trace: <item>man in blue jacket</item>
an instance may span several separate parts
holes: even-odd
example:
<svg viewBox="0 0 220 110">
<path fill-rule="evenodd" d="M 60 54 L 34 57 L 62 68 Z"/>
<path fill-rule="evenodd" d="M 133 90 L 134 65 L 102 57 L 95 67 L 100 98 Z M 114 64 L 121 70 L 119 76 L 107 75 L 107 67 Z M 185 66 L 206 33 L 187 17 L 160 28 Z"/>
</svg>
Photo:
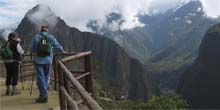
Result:
<svg viewBox="0 0 220 110">
<path fill-rule="evenodd" d="M 41 32 L 34 36 L 33 40 L 32 41 L 31 47 L 31 51 L 34 55 L 34 60 L 37 76 L 37 83 L 39 91 L 39 98 L 35 101 L 38 103 L 47 103 L 48 101 L 48 96 L 47 92 L 48 84 L 50 76 L 50 68 L 52 63 L 53 57 L 53 48 L 55 48 L 59 49 L 62 53 L 66 53 L 63 49 L 63 48 L 57 41 L 54 36 L 49 33 L 49 29 L 48 26 L 41 26 Z M 49 48 L 49 50 L 48 55 L 44 54 L 43 56 L 39 54 L 41 52 L 39 52 L 41 47 L 39 46 L 44 45 L 39 42 L 48 43 L 48 47 L 43 47 L 45 48 Z M 41 39 L 43 38 L 41 37 L 45 37 L 46 39 L 45 41 Z"/>
</svg>

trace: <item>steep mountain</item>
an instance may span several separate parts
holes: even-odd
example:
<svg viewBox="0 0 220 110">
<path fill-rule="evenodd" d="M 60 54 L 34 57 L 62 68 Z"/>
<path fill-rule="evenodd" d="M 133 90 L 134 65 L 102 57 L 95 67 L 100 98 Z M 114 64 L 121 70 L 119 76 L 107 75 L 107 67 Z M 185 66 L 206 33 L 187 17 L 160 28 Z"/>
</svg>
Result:
<svg viewBox="0 0 220 110">
<path fill-rule="evenodd" d="M 198 57 L 194 63 L 190 68 L 185 71 L 180 80 L 177 91 L 185 97 L 188 101 L 191 107 L 191 108 L 208 109 L 220 109 L 220 79 L 220 67 L 219 69 L 220 63 L 220 24 L 215 24 L 217 25 L 212 26 L 206 33 L 204 37 L 200 46 L 199 51 Z"/>
<path fill-rule="evenodd" d="M 69 26 L 61 19 L 54 14 L 49 7 L 42 5 L 37 5 L 26 14 L 24 18 L 21 22 L 16 30 L 16 32 L 20 34 L 23 40 L 23 44 L 27 49 L 30 44 L 31 40 L 35 34 L 39 32 L 39 29 L 42 24 L 47 24 L 50 28 L 50 33 L 54 35 L 60 43 L 64 46 L 65 50 L 70 51 L 85 51 L 92 50 L 95 61 L 99 63 L 95 65 L 100 67 L 95 74 L 96 78 L 101 84 L 104 89 L 110 89 L 117 94 L 128 96 L 129 99 L 140 99 L 147 100 L 154 91 L 155 90 L 153 84 L 151 80 L 151 75 L 146 71 L 144 66 L 137 60 L 131 57 L 115 42 L 106 37 L 100 35 L 87 32 L 82 32 L 75 28 Z"/>
<path fill-rule="evenodd" d="M 89 28 L 96 33 L 99 34 L 103 35 L 115 41 L 122 47 L 123 47 L 128 54 L 134 57 L 143 63 L 147 62 L 146 61 L 150 56 L 151 52 L 150 48 L 152 45 L 151 37 L 149 33 L 148 35 L 148 32 L 142 28 L 138 27 L 133 29 L 126 30 L 122 30 L 121 27 L 121 25 L 125 22 L 122 18 L 121 14 L 119 13 L 113 12 L 106 16 L 106 21 L 94 20 L 90 21 L 87 26 Z"/>
<path fill-rule="evenodd" d="M 148 29 L 152 37 L 153 44 L 153 51 L 152 56 L 149 60 L 150 63 L 146 64 L 152 69 L 152 73 L 155 73 L 155 80 L 160 89 L 173 89 L 177 87 L 178 82 L 179 78 L 184 71 L 188 67 L 192 64 L 195 59 L 197 55 L 199 46 L 201 42 L 203 36 L 210 25 L 217 23 L 218 19 L 212 19 L 205 16 L 202 5 L 200 1 L 192 1 L 175 10 L 171 10 L 161 15 L 155 16 L 152 17 L 149 22 L 145 21 L 146 24 L 151 24 L 144 28 Z M 155 23 L 150 23 L 152 19 L 156 19 Z"/>
<path fill-rule="evenodd" d="M 199 1 L 192 1 L 186 4 L 185 4 L 178 8 L 169 10 L 163 13 L 151 15 L 139 15 L 139 20 L 146 26 L 127 30 L 121 30 L 120 28 L 117 30 L 113 30 L 109 27 L 115 27 L 115 23 L 119 26 L 123 21 L 120 16 L 120 14 L 114 13 L 107 16 L 106 18 L 108 22 L 107 22 L 102 25 L 97 21 L 91 21 L 88 26 L 97 33 L 106 36 L 111 39 L 115 40 L 120 46 L 124 48 L 127 53 L 137 59 L 143 63 L 148 66 L 149 71 L 154 74 L 154 80 L 159 88 L 164 89 L 172 89 L 176 88 L 178 80 L 180 76 L 185 69 L 192 64 L 195 59 L 197 55 L 199 46 L 201 42 L 203 36 L 210 25 L 217 23 L 220 19 L 213 19 L 206 16 L 201 2 Z"/>
<path fill-rule="evenodd" d="M 217 21 L 211 19 L 206 17 L 204 11 L 203 13 L 203 8 L 201 2 L 197 1 L 192 1 L 174 11 L 169 11 L 167 12 L 165 17 L 162 17 L 162 19 L 159 24 L 159 25 L 155 26 L 156 28 L 157 29 L 153 29 L 150 33 L 156 37 L 153 37 L 154 47 L 154 55 L 151 61 L 155 62 L 168 61 L 172 61 L 174 58 L 175 60 L 182 59 L 182 62 L 183 61 L 190 56 L 194 56 L 195 57 L 197 52 L 195 52 L 198 48 L 202 38 L 201 36 L 203 36 L 210 25 L 216 23 Z"/>
</svg>

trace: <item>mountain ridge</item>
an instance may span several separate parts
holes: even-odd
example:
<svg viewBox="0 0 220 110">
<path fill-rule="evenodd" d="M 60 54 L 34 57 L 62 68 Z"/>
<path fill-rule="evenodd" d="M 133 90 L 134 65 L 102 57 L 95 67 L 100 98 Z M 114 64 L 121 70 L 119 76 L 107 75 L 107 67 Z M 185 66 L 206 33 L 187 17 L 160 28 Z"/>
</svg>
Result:
<svg viewBox="0 0 220 110">
<path fill-rule="evenodd" d="M 181 77 L 181 78 L 178 85 L 177 92 L 181 94 L 187 99 L 189 103 L 191 108 L 196 109 L 219 109 L 220 107 L 220 96 L 219 91 L 220 93 L 219 85 L 220 71 L 219 67 L 220 63 L 220 57 L 219 59 L 220 53 L 220 23 L 219 23 L 210 27 L 209 29 L 204 36 L 202 42 L 200 46 L 199 53 L 197 58 L 191 67 L 186 70 Z"/>
<path fill-rule="evenodd" d="M 48 20 L 43 20 L 43 24 L 49 25 L 50 29 L 50 33 L 54 35 L 67 51 L 86 51 L 90 50 L 93 51 L 93 58 L 99 62 L 101 62 L 97 65 L 99 68 L 95 73 L 96 78 L 102 85 L 102 87 L 110 91 L 109 89 L 116 88 L 117 95 L 123 95 L 133 100 L 147 100 L 154 92 L 154 85 L 150 78 L 151 76 L 145 69 L 144 65 L 137 60 L 131 57 L 116 43 L 112 40 L 103 36 L 102 36 L 88 32 L 82 32 L 75 28 L 70 27 L 66 24 L 64 20 L 63 20 L 58 17 L 56 17 L 58 21 L 55 26 L 51 25 L 46 21 Z M 32 38 L 39 30 L 39 22 L 35 23 L 30 20 L 26 15 L 19 25 L 16 31 L 21 36 L 23 40 L 22 44 L 28 48 L 29 44 Z M 49 18 L 47 17 L 40 17 L 43 18 Z M 133 64 L 134 63 L 137 65 L 133 66 Z M 38 8 L 41 5 L 37 5 Z M 119 93 L 120 90 L 123 93 Z M 34 9 L 37 7 L 33 8 Z"/>
</svg>

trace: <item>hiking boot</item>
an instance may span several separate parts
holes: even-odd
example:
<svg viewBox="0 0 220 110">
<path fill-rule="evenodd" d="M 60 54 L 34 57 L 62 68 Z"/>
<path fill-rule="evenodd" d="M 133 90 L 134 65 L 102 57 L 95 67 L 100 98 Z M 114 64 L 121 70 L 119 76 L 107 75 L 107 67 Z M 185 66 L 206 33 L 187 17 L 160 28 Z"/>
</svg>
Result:
<svg viewBox="0 0 220 110">
<path fill-rule="evenodd" d="M 48 98 L 46 98 L 48 97 L 44 98 L 41 97 L 37 99 L 36 102 L 37 103 L 47 103 L 48 102 Z"/>
<path fill-rule="evenodd" d="M 6 89 L 6 95 L 7 97 L 10 93 L 10 86 L 7 86 Z"/>
<path fill-rule="evenodd" d="M 11 96 L 17 95 L 21 93 L 17 90 L 16 86 L 13 86 L 12 89 Z"/>
</svg>

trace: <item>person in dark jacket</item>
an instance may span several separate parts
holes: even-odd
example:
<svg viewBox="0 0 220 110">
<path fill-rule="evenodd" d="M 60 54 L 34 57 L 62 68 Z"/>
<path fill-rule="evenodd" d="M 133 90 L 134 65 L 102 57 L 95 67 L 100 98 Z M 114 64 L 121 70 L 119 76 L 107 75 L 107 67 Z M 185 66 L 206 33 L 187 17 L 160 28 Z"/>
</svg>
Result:
<svg viewBox="0 0 220 110">
<path fill-rule="evenodd" d="M 11 49 L 13 53 L 13 57 L 8 59 L 4 59 L 4 63 L 6 68 L 6 95 L 10 95 L 10 92 L 12 96 L 15 95 L 19 94 L 19 93 L 16 87 L 17 86 L 18 76 L 19 63 L 21 63 L 22 55 L 24 52 L 20 44 L 21 40 L 18 35 L 17 33 L 13 32 L 11 32 L 8 36 L 8 42 L 10 42 L 10 49 Z M 12 89 L 11 91 L 11 87 L 12 85 Z"/>
</svg>

